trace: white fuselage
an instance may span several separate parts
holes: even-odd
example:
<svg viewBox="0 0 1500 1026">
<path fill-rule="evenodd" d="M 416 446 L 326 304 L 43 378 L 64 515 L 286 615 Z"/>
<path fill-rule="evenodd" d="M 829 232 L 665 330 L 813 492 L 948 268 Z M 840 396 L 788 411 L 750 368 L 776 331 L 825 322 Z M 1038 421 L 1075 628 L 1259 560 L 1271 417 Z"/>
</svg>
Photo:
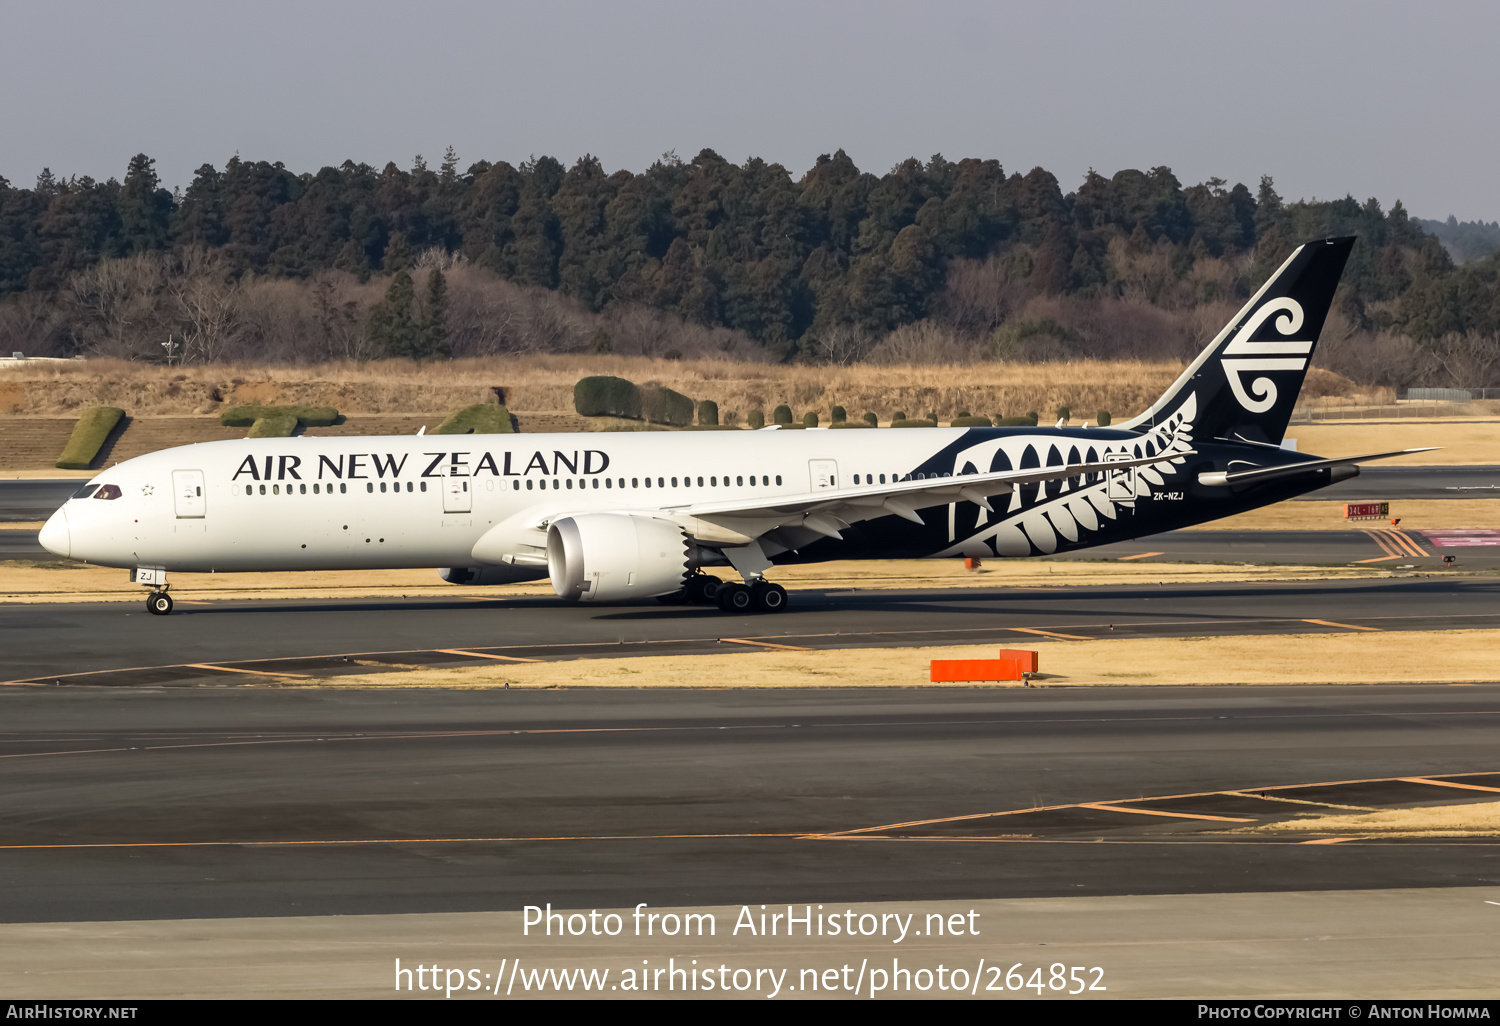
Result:
<svg viewBox="0 0 1500 1026">
<path fill-rule="evenodd" d="M 964 429 L 842 430 L 805 430 L 507 435 L 316 437 L 219 441 L 163 450 L 110 467 L 93 479 L 94 493 L 68 501 L 45 527 L 40 541 L 53 552 L 101 565 L 201 572 L 469 566 L 497 559 L 475 559 L 476 542 L 507 520 L 525 526 L 564 513 L 607 512 L 653 513 L 705 502 L 753 500 L 896 481 L 964 435 Z M 97 497 L 112 488 L 118 498 Z"/>
</svg>

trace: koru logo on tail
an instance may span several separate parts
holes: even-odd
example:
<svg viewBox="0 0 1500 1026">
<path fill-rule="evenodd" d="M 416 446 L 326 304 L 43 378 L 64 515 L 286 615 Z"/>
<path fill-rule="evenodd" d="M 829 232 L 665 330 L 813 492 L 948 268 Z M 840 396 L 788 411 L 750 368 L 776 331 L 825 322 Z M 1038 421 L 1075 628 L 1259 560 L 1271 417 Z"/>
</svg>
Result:
<svg viewBox="0 0 1500 1026">
<path fill-rule="evenodd" d="M 1247 391 L 1242 375 L 1249 372 L 1285 371 L 1301 371 L 1306 367 L 1315 339 L 1250 341 L 1252 337 L 1265 322 L 1274 316 L 1273 328 L 1281 335 L 1289 336 L 1301 330 L 1304 320 L 1303 308 L 1293 299 L 1284 297 L 1267 302 L 1239 329 L 1223 351 L 1222 365 L 1235 397 L 1244 408 L 1253 413 L 1263 413 L 1271 409 L 1278 399 L 1278 389 L 1273 379 L 1263 376 L 1254 378 Z"/>
</svg>

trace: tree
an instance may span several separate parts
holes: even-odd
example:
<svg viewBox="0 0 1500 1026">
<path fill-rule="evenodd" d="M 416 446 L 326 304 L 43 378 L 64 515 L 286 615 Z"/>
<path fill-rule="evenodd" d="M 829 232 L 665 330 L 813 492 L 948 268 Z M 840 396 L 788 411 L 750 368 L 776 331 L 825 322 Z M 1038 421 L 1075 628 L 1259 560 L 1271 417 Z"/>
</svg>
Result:
<svg viewBox="0 0 1500 1026">
<path fill-rule="evenodd" d="M 419 355 L 426 359 L 443 359 L 452 355 L 447 326 L 447 289 L 446 280 L 440 268 L 434 266 L 428 276 L 422 321 L 419 331 Z"/>
<path fill-rule="evenodd" d="M 420 355 L 418 328 L 413 316 L 414 296 L 414 284 L 409 274 L 404 269 L 396 272 L 382 301 L 373 308 L 370 317 L 370 335 L 376 346 L 389 356 L 410 358 Z"/>
</svg>

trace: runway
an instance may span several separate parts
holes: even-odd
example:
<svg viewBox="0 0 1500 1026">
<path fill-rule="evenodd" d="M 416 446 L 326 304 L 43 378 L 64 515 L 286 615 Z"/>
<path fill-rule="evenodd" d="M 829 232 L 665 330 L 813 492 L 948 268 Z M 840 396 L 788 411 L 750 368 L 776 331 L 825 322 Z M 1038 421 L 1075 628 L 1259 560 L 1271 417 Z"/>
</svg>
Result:
<svg viewBox="0 0 1500 1026">
<path fill-rule="evenodd" d="M 5 639 L 5 680 L 132 687 L 148 685 L 257 682 L 247 672 L 320 675 L 373 671 L 347 657 L 396 666 L 461 664 L 499 657 L 552 659 L 756 650 L 764 645 L 817 648 L 1021 643 L 1043 637 L 1156 637 L 1406 630 L 1500 627 L 1500 578 L 1448 577 L 1437 574 L 1373 580 L 1084 588 L 797 591 L 790 611 L 774 615 L 729 615 L 712 608 L 658 605 L 588 607 L 550 598 L 496 598 L 457 593 L 452 599 L 182 602 L 170 617 L 154 617 L 133 603 L 0 605 L 0 639 Z"/>
<path fill-rule="evenodd" d="M 358 692 L 246 690 L 8 689 L 1 693 L 0 919 L 22 922 L 495 910 L 550 900 L 558 908 L 984 898 L 1472 886 L 1500 882 L 1500 846 L 1470 841 L 1303 845 L 1227 834 L 1254 816 L 1236 804 L 1223 824 L 1195 822 L 1191 834 L 1141 833 L 1133 815 L 1097 811 L 1097 804 L 1142 798 L 1370 778 L 1495 773 L 1500 686 L 1016 691 Z M 990 825 L 981 831 L 893 825 L 1083 802 L 1098 823 Z M 1435 784 L 1421 791 L 1429 802 L 1468 796 Z M 1366 789 L 1361 804 L 1391 802 Z"/>
</svg>

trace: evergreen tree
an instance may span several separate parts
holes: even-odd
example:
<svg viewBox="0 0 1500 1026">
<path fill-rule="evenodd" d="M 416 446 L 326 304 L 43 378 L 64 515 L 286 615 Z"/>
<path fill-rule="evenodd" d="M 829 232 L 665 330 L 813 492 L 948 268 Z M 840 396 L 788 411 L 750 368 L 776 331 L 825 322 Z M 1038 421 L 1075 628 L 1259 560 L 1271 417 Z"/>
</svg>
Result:
<svg viewBox="0 0 1500 1026">
<path fill-rule="evenodd" d="M 428 275 L 422 322 L 419 333 L 420 357 L 427 359 L 440 359 L 452 356 L 447 327 L 447 289 L 445 277 L 440 268 L 434 267 Z"/>
<path fill-rule="evenodd" d="M 411 358 L 419 355 L 419 331 L 413 315 L 414 297 L 414 282 L 403 268 L 393 276 L 383 301 L 372 308 L 369 328 L 372 341 L 389 356 Z"/>
</svg>

